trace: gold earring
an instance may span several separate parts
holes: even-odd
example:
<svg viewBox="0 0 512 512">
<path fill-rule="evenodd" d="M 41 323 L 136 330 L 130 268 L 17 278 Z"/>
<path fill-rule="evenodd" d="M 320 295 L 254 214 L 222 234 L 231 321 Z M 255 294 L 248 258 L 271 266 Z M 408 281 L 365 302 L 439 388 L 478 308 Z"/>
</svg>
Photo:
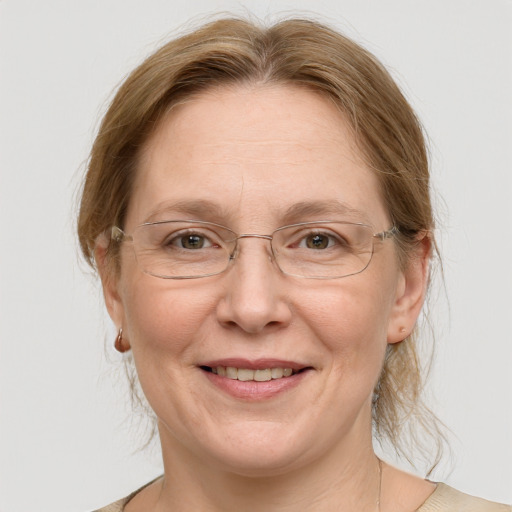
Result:
<svg viewBox="0 0 512 512">
<path fill-rule="evenodd" d="M 118 334 L 115 341 L 114 345 L 116 350 L 121 353 L 123 353 L 129 350 L 129 347 L 125 346 L 123 343 L 123 339 L 122 335 L 123 329 L 119 328 Z"/>
</svg>

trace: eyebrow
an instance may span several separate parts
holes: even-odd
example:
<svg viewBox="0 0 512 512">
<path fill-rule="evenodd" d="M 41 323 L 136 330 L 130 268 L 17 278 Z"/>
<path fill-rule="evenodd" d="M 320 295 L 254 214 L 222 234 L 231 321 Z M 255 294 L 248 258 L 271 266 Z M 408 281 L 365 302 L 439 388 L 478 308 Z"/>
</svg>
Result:
<svg viewBox="0 0 512 512">
<path fill-rule="evenodd" d="M 304 201 L 296 203 L 286 209 L 281 219 L 283 225 L 290 224 L 307 220 L 313 217 L 324 217 L 319 220 L 331 220 L 332 215 L 334 220 L 341 217 L 359 220 L 368 222 L 368 216 L 360 210 L 354 208 L 343 202 L 336 200 L 328 200 L 324 201 Z M 159 204 L 150 212 L 149 216 L 145 219 L 144 223 L 153 222 L 159 220 L 167 220 L 166 215 L 171 215 L 182 214 L 188 219 L 207 220 L 221 223 L 231 216 L 230 211 L 218 204 L 209 200 L 200 199 L 202 200 L 185 200 L 174 202 L 164 202 Z"/>
<path fill-rule="evenodd" d="M 208 200 L 183 200 L 175 202 L 167 202 L 159 203 L 151 212 L 144 222 L 146 223 L 158 220 L 168 220 L 161 217 L 166 214 L 182 214 L 186 217 L 192 219 L 198 219 L 219 220 L 228 217 L 228 212 L 218 204 Z"/>
<path fill-rule="evenodd" d="M 293 204 L 285 212 L 283 219 L 285 223 L 290 223 L 304 220 L 313 217 L 324 216 L 325 218 L 320 220 L 330 220 L 326 217 L 336 216 L 336 218 L 340 216 L 348 217 L 362 221 L 369 221 L 368 216 L 360 210 L 354 208 L 343 202 L 336 200 L 327 200 L 325 201 L 305 201 Z"/>
</svg>

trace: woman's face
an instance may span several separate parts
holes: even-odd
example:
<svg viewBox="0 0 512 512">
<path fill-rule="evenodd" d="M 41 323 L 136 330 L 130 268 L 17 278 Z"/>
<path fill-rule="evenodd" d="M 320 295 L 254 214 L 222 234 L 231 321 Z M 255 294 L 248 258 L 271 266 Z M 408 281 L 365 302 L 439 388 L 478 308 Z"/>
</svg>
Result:
<svg viewBox="0 0 512 512">
<path fill-rule="evenodd" d="M 243 474 L 278 473 L 357 450 L 371 443 L 371 396 L 382 366 L 386 345 L 404 338 L 414 325 L 423 294 L 425 264 L 411 265 L 406 274 L 399 267 L 392 239 L 376 244 L 372 263 L 361 273 L 339 279 L 324 280 L 306 279 L 282 274 L 272 259 L 268 239 L 246 238 L 239 240 L 239 253 L 223 274 L 192 280 L 165 280 L 141 272 L 130 243 L 123 244 L 119 279 L 105 284 L 107 306 L 116 325 L 123 328 L 124 340 L 131 345 L 142 388 L 157 416 L 164 453 L 176 453 Z M 190 218 L 222 224 L 238 233 L 269 234 L 285 224 L 330 219 L 372 224 L 375 233 L 391 228 L 374 174 L 367 169 L 344 118 L 329 101 L 310 91 L 291 86 L 241 86 L 208 91 L 173 109 L 144 148 L 124 229 L 129 234 L 142 222 Z M 216 366 L 258 370 L 273 369 L 278 378 L 285 367 L 302 372 L 265 382 L 234 380 L 207 370 Z"/>
</svg>

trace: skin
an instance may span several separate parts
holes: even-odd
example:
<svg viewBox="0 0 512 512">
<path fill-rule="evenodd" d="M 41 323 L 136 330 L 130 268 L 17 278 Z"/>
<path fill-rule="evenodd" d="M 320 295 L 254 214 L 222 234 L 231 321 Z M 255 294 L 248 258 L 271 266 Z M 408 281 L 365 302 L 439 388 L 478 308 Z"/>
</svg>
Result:
<svg viewBox="0 0 512 512">
<path fill-rule="evenodd" d="M 131 348 L 144 392 L 158 420 L 166 476 L 136 496 L 125 510 L 200 510 L 204 511 L 259 510 L 376 510 L 379 473 L 371 437 L 371 394 L 380 373 L 387 344 L 399 342 L 412 330 L 424 299 L 429 248 L 425 241 L 405 271 L 400 268 L 392 240 L 377 245 L 370 266 L 361 274 L 333 280 L 307 280 L 282 274 L 272 260 L 268 240 L 249 238 L 241 240 L 239 256 L 223 275 L 193 280 L 163 280 L 141 272 L 129 243 L 122 246 L 120 275 L 107 274 L 104 246 L 98 245 L 96 256 L 102 276 L 107 307 L 116 326 L 123 328 L 124 343 Z M 366 167 L 343 116 L 322 96 L 293 86 L 259 85 L 210 90 L 173 109 L 164 119 L 143 150 L 124 230 L 128 233 L 144 221 L 189 218 L 218 222 L 240 233 L 268 234 L 284 224 L 329 218 L 369 223 L 379 232 L 392 226 L 373 173 Z M 291 359 L 311 368 L 294 388 L 263 401 L 236 399 L 213 385 L 198 364 L 227 357 Z M 381 510 L 415 510 L 433 490 L 433 485 L 384 465 Z M 350 213 L 337 212 L 284 215 L 292 206 L 309 201 L 320 207 L 337 200 L 350 208 Z M 186 214 L 169 205 L 189 200 L 211 202 L 219 208 Z"/>
</svg>

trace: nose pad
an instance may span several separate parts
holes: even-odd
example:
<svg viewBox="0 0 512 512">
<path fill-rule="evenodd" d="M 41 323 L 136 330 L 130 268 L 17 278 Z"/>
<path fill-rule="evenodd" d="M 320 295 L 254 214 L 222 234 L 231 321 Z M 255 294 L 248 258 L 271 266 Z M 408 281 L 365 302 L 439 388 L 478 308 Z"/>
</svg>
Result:
<svg viewBox="0 0 512 512">
<path fill-rule="evenodd" d="M 240 254 L 241 248 L 239 241 L 240 239 L 249 238 L 258 238 L 263 240 L 267 240 L 269 242 L 268 247 L 268 258 L 270 262 L 276 263 L 276 260 L 272 246 L 272 242 L 273 238 L 271 235 L 249 234 L 240 234 L 236 239 L 236 244 L 234 248 L 229 257 L 230 263 L 234 261 L 238 258 Z"/>
<path fill-rule="evenodd" d="M 260 333 L 271 328 L 279 328 L 287 325 L 291 320 L 291 311 L 286 299 L 285 287 L 280 281 L 280 271 L 276 267 L 270 244 L 264 249 L 256 243 L 249 248 L 245 243 L 242 249 L 238 243 L 229 260 L 237 264 L 226 274 L 226 282 L 225 294 L 219 302 L 217 309 L 217 317 L 220 323 L 227 327 L 237 327 L 250 334 Z M 260 250 L 266 250 L 268 260 L 261 254 Z M 265 236 L 257 236 L 270 242 L 271 237 Z M 249 238 L 248 234 L 242 238 Z"/>
</svg>

